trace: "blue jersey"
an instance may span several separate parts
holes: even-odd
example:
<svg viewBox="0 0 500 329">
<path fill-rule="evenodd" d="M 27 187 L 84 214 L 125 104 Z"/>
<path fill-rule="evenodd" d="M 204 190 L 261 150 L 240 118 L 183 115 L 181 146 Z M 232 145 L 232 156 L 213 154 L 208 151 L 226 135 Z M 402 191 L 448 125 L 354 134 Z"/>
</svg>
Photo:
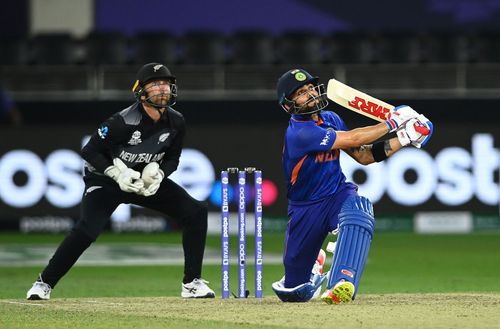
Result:
<svg viewBox="0 0 500 329">
<path fill-rule="evenodd" d="M 301 202 L 318 200 L 335 193 L 340 185 L 345 182 L 345 177 L 341 170 L 339 159 L 341 150 L 331 149 L 336 139 L 336 130 L 347 131 L 347 127 L 341 118 L 334 112 L 322 111 L 318 113 L 319 119 L 318 123 L 308 116 L 293 115 L 290 120 L 285 137 L 282 162 L 287 183 L 287 195 L 290 202 L 296 201 Z"/>
</svg>

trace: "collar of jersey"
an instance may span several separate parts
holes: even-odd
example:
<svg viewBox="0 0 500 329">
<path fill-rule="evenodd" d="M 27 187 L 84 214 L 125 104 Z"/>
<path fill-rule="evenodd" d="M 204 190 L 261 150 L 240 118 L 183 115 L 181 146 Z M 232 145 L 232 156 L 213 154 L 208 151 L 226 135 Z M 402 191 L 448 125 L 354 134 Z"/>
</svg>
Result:
<svg viewBox="0 0 500 329">
<path fill-rule="evenodd" d="M 140 111 L 147 120 L 153 123 L 154 123 L 154 121 L 147 113 L 144 108 L 143 103 L 139 102 L 138 103 L 139 109 Z M 168 114 L 169 107 L 167 107 L 165 112 L 161 117 L 160 121 L 164 121 L 165 122 L 169 121 L 168 118 L 169 112 Z"/>
<path fill-rule="evenodd" d="M 315 122 L 318 126 L 324 123 L 321 113 L 318 113 L 319 119 L 319 121 L 314 121 L 311 116 L 312 115 L 307 115 L 293 114 L 291 117 L 291 119 L 297 122 L 311 122 L 309 121 Z"/>
</svg>

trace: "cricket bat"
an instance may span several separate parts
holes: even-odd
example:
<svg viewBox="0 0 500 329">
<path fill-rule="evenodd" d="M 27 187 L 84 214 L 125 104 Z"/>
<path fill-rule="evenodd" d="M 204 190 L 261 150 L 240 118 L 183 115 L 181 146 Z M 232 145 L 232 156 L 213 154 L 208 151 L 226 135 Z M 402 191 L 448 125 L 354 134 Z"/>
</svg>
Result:
<svg viewBox="0 0 500 329">
<path fill-rule="evenodd" d="M 335 79 L 330 79 L 327 88 L 327 97 L 334 102 L 350 110 L 383 123 L 387 118 L 387 114 L 394 109 L 394 106 L 346 85 Z"/>
</svg>

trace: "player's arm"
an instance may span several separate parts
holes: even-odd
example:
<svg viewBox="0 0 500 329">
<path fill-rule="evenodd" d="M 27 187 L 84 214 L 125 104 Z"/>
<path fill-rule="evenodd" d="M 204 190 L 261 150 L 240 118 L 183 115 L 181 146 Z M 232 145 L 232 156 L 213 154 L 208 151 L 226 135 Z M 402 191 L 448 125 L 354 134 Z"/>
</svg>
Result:
<svg viewBox="0 0 500 329">
<path fill-rule="evenodd" d="M 364 145 L 357 147 L 353 147 L 343 150 L 347 153 L 359 163 L 366 165 L 375 162 L 379 162 L 384 160 L 405 146 L 412 145 L 419 148 L 424 145 L 432 135 L 433 125 L 425 116 L 420 115 L 419 118 L 411 119 L 400 129 L 396 131 L 396 137 L 382 142 L 377 142 L 370 145 Z"/>
<path fill-rule="evenodd" d="M 108 167 L 113 165 L 112 148 L 115 144 L 117 144 L 127 136 L 127 130 L 124 122 L 119 118 L 112 117 L 104 122 L 93 134 L 87 144 L 83 147 L 81 152 L 82 158 L 92 166 L 99 172 L 103 173 Z"/>
<path fill-rule="evenodd" d="M 370 144 L 377 140 L 386 135 L 389 131 L 388 125 L 384 123 L 381 123 L 376 125 L 358 128 L 348 131 L 336 131 L 336 138 L 332 148 L 335 149 L 341 149 L 345 150 L 347 149 L 358 148 L 364 145 Z"/>
<path fill-rule="evenodd" d="M 160 165 L 160 169 L 164 172 L 164 177 L 167 177 L 174 172 L 178 168 L 179 160 L 182 150 L 185 132 L 185 125 L 183 119 L 180 125 L 179 124 L 178 130 L 173 143 L 169 148 L 167 152 Z"/>
<path fill-rule="evenodd" d="M 367 165 L 375 162 L 379 162 L 375 159 L 374 150 L 375 145 L 375 151 L 382 152 L 381 157 L 389 157 L 403 147 L 396 137 L 391 139 L 379 142 L 373 144 L 363 145 L 359 147 L 355 147 L 347 149 L 344 149 L 344 151 L 360 164 Z"/>
<path fill-rule="evenodd" d="M 409 106 L 402 105 L 397 107 L 395 110 L 390 112 L 387 120 L 377 125 L 354 129 L 349 131 L 338 131 L 335 143 L 333 148 L 338 149 L 356 148 L 366 144 L 372 143 L 388 133 L 404 130 L 407 130 L 408 121 L 413 123 L 418 120 L 420 123 L 429 122 L 424 125 L 421 125 L 414 134 L 421 135 L 423 129 L 429 131 L 429 126 L 433 126 L 424 115 L 420 115 Z M 414 142 L 411 135 L 409 136 L 410 142 Z"/>
<path fill-rule="evenodd" d="M 400 149 L 402 145 L 398 143 L 398 138 L 391 139 L 386 150 L 384 145 L 376 142 L 372 147 L 372 157 L 369 153 L 368 147 L 361 147 L 367 145 L 372 144 L 390 132 L 393 126 L 400 126 L 403 122 L 404 118 L 396 118 L 401 121 L 394 123 L 397 119 L 392 119 L 385 122 L 370 126 L 349 130 L 343 122 L 338 120 L 339 131 L 332 128 L 324 128 L 311 124 L 305 124 L 302 128 L 297 130 L 290 138 L 292 141 L 289 145 L 291 150 L 301 154 L 313 152 L 323 152 L 335 149 L 350 150 L 350 154 L 360 163 L 368 164 L 374 162 L 382 161 L 396 151 Z"/>
<path fill-rule="evenodd" d="M 93 167 L 99 172 L 103 173 L 115 181 L 119 186 L 122 191 L 130 193 L 141 193 L 145 183 L 140 178 L 141 174 L 133 169 L 129 168 L 118 158 L 113 158 L 112 150 L 113 146 L 122 143 L 129 135 L 128 128 L 121 117 L 112 117 L 102 124 L 92 136 L 87 144 L 82 149 L 82 157 Z"/>
<path fill-rule="evenodd" d="M 332 128 L 326 128 L 320 127 L 314 124 L 307 124 L 290 136 L 289 148 L 292 153 L 299 154 L 304 154 L 314 152 L 326 152 L 335 149 L 349 149 L 358 148 L 364 145 L 370 144 L 388 133 L 388 126 L 383 123 L 377 125 L 350 130 L 344 125 L 340 125 L 342 130 L 335 130 Z"/>
<path fill-rule="evenodd" d="M 359 128 L 347 131 L 337 131 L 336 138 L 333 148 L 336 149 L 344 149 L 357 148 L 363 145 L 370 144 L 387 134 L 403 128 L 403 125 L 413 118 L 417 117 L 419 114 L 409 107 L 407 106 L 400 106 L 398 111 L 393 111 L 389 117 L 389 119 L 376 125 Z"/>
</svg>

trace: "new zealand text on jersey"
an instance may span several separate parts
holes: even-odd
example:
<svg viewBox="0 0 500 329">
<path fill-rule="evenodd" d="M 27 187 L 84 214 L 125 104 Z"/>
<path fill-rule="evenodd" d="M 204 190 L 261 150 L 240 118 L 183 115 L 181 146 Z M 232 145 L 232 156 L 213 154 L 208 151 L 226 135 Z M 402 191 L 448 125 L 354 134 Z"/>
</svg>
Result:
<svg viewBox="0 0 500 329">
<path fill-rule="evenodd" d="M 146 153 L 138 153 L 138 154 L 122 151 L 119 157 L 123 160 L 130 163 L 134 162 L 137 163 L 142 163 L 159 162 L 164 156 L 165 152 L 160 153 L 156 154 Z"/>
</svg>

